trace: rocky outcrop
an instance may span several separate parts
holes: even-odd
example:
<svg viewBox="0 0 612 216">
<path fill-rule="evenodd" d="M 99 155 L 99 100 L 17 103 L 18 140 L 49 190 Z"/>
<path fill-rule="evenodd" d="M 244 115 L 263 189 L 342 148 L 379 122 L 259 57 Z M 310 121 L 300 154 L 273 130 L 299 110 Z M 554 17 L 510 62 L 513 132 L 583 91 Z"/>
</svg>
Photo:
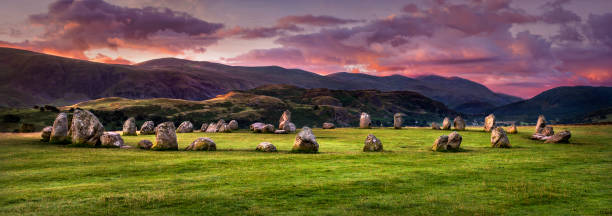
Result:
<svg viewBox="0 0 612 216">
<path fill-rule="evenodd" d="M 189 146 L 185 148 L 185 150 L 190 151 L 215 151 L 216 149 L 216 143 L 211 139 L 207 137 L 200 137 L 193 141 Z"/>
<path fill-rule="evenodd" d="M 365 129 L 370 128 L 371 126 L 371 120 L 370 115 L 364 112 L 362 112 L 360 118 L 360 122 L 359 124 L 360 128 Z"/>
<path fill-rule="evenodd" d="M 466 126 L 466 122 L 465 121 L 461 116 L 456 116 L 453 122 L 454 130 L 465 130 Z"/>
<path fill-rule="evenodd" d="M 394 129 L 401 129 L 403 122 L 403 114 L 399 113 L 395 113 L 397 114 L 394 114 Z"/>
<path fill-rule="evenodd" d="M 318 152 L 319 146 L 313 133 L 311 129 L 307 127 L 303 127 L 301 131 L 296 136 L 292 150 L 292 151 L 296 152 L 313 153 L 314 153 Z"/>
<path fill-rule="evenodd" d="M 147 140 L 143 140 L 139 141 L 137 145 L 138 147 L 138 148 L 147 150 L 152 149 L 150 148 L 154 145 L 153 144 L 151 141 Z"/>
<path fill-rule="evenodd" d="M 510 142 L 507 136 L 506 132 L 503 128 L 499 127 L 495 127 L 491 132 L 491 143 L 492 147 L 497 148 L 510 148 L 511 146 Z"/>
<path fill-rule="evenodd" d="M 448 140 L 448 136 L 446 135 L 441 135 L 441 136 L 437 138 L 434 142 L 432 146 L 432 150 L 435 151 L 445 151 L 447 150 Z"/>
<path fill-rule="evenodd" d="M 41 141 L 44 142 L 49 142 L 53 126 L 52 128 L 52 126 L 48 126 L 44 128 L 43 129 L 41 132 Z"/>
<path fill-rule="evenodd" d="M 324 124 L 323 122 L 322 129 L 334 129 L 335 127 L 335 125 L 334 124 L 329 122 L 325 122 Z"/>
<path fill-rule="evenodd" d="M 495 115 L 493 114 L 489 114 L 491 115 L 486 116 L 484 122 L 484 131 L 490 132 L 494 127 L 495 129 L 495 123 L 496 123 L 495 119 Z"/>
<path fill-rule="evenodd" d="M 156 137 L 154 145 L 150 148 L 153 150 L 178 150 L 177 136 L 176 136 L 174 123 L 172 122 L 166 122 L 159 124 L 155 129 Z"/>
<path fill-rule="evenodd" d="M 102 136 L 104 132 L 104 128 L 96 116 L 90 112 L 86 110 L 77 109 L 74 112 L 69 134 L 73 145 L 79 145 L 93 147 L 97 146 L 100 142 L 100 136 Z M 53 131 L 52 135 L 51 139 L 53 139 Z"/>
<path fill-rule="evenodd" d="M 267 152 L 275 152 L 277 151 L 276 147 L 272 144 L 268 142 L 262 142 L 256 146 L 256 151 Z"/>
<path fill-rule="evenodd" d="M 140 135 L 150 135 L 155 134 L 155 125 L 153 121 L 147 121 L 142 124 L 139 134 L 140 132 Z"/>
<path fill-rule="evenodd" d="M 431 125 L 431 129 L 438 130 L 440 130 L 441 129 L 438 123 L 434 122 L 432 122 Z"/>
<path fill-rule="evenodd" d="M 365 139 L 363 151 L 366 152 L 374 152 L 383 151 L 383 146 L 381 141 L 376 137 L 372 134 L 369 134 Z"/>
<path fill-rule="evenodd" d="M 49 140 L 50 143 L 61 144 L 70 142 L 69 132 L 69 128 L 67 114 L 65 113 L 59 113 L 55 120 L 53 124 L 52 129 Z"/>
<path fill-rule="evenodd" d="M 119 148 L 123 146 L 124 146 L 124 142 L 120 134 L 113 132 L 104 132 L 102 136 L 100 138 L 101 143 L 101 147 L 114 148 Z"/>
<path fill-rule="evenodd" d="M 130 117 L 124 122 L 122 131 L 122 135 L 125 136 L 136 136 L 137 134 L 137 129 L 134 117 Z"/>
<path fill-rule="evenodd" d="M 231 120 L 228 124 L 228 125 L 231 130 L 235 130 L 239 129 L 239 126 L 237 121 L 235 120 Z"/>
<path fill-rule="evenodd" d="M 176 133 L 192 133 L 193 131 L 193 124 L 189 121 L 183 121 L 176 130 Z"/>
</svg>

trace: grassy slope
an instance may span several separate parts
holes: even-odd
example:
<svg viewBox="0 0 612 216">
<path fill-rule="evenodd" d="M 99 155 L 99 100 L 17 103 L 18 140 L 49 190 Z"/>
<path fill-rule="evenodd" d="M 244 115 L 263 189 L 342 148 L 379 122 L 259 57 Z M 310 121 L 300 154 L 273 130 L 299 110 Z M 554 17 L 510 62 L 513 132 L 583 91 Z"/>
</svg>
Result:
<svg viewBox="0 0 612 216">
<path fill-rule="evenodd" d="M 155 152 L 139 150 L 71 148 L 40 143 L 38 134 L 0 134 L 0 214 L 45 215 L 135 214 L 150 215 L 198 214 L 222 214 L 353 215 L 373 214 L 464 215 L 532 214 L 537 215 L 580 214 L 612 214 L 612 196 L 612 126 L 556 126 L 555 130 L 569 129 L 573 132 L 572 144 L 544 144 L 526 139 L 534 127 L 519 127 L 521 134 L 509 135 L 514 149 L 494 149 L 489 147 L 489 134 L 475 130 L 462 132 L 464 152 L 454 153 L 437 153 L 426 150 L 436 137 L 450 132 L 415 128 L 401 130 L 385 129 L 364 130 L 348 128 L 325 130 L 315 129 L 321 154 L 291 154 L 287 152 L 291 147 L 295 135 L 252 134 L 245 131 L 228 134 L 179 134 L 180 148 L 184 148 L 197 137 L 206 136 L 216 141 L 219 150 L 215 152 Z M 363 141 L 368 133 L 373 133 L 384 142 L 385 153 L 361 153 Z M 261 153 L 252 151 L 260 141 L 270 141 L 280 149 L 280 153 Z M 129 146 L 141 139 L 153 139 L 153 136 L 123 137 Z"/>
</svg>

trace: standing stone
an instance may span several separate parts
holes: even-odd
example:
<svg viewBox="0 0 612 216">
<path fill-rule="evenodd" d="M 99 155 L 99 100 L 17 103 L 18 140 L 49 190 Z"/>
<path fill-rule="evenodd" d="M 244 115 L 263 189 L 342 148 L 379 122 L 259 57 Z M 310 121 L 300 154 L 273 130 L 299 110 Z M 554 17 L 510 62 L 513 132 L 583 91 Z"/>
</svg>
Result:
<svg viewBox="0 0 612 216">
<path fill-rule="evenodd" d="M 193 132 L 193 124 L 189 121 L 183 121 L 176 130 L 176 133 L 189 133 Z"/>
<path fill-rule="evenodd" d="M 491 133 L 491 141 L 492 147 L 499 148 L 510 148 L 511 146 L 510 142 L 504 129 L 500 127 L 497 127 L 493 129 Z"/>
<path fill-rule="evenodd" d="M 103 147 L 116 147 L 118 148 L 123 146 L 124 144 L 124 142 L 122 138 L 118 133 L 112 132 L 104 132 L 102 136 L 100 138 L 102 148 Z"/>
<path fill-rule="evenodd" d="M 367 129 L 371 127 L 371 120 L 370 115 L 364 112 L 361 113 L 360 122 L 360 128 L 365 129 Z"/>
<path fill-rule="evenodd" d="M 465 120 L 460 116 L 457 116 L 454 120 L 454 129 L 457 130 L 465 130 L 466 124 Z"/>
<path fill-rule="evenodd" d="M 491 114 L 486 117 L 485 116 L 484 126 L 484 130 L 488 132 L 490 132 L 495 126 L 495 116 L 492 114 Z"/>
<path fill-rule="evenodd" d="M 291 122 L 291 112 L 289 110 L 285 110 L 281 116 L 279 120 L 279 129 L 283 129 L 287 123 Z"/>
<path fill-rule="evenodd" d="M 549 137 L 545 142 L 546 143 L 569 143 L 569 139 L 571 138 L 571 134 L 570 131 L 564 130 Z"/>
<path fill-rule="evenodd" d="M 225 120 L 224 119 L 220 119 L 215 125 L 216 127 L 216 131 L 219 132 L 219 131 L 224 124 L 226 124 Z"/>
<path fill-rule="evenodd" d="M 397 114 L 394 114 L 394 128 L 397 129 L 401 129 L 403 122 L 403 117 L 402 119 L 403 114 L 399 113 L 395 113 Z"/>
<path fill-rule="evenodd" d="M 275 152 L 277 151 L 276 147 L 272 144 L 268 142 L 262 142 L 256 146 L 256 151 L 269 152 Z"/>
<path fill-rule="evenodd" d="M 70 129 L 70 135 L 73 145 L 83 145 L 87 146 L 94 147 L 100 143 L 100 137 L 104 133 L 104 128 L 96 116 L 90 112 L 86 110 L 78 109 L 74 111 L 72 122 Z M 52 135 L 51 139 L 53 139 L 53 131 Z"/>
<path fill-rule="evenodd" d="M 274 125 L 270 124 L 266 124 L 263 128 L 262 133 L 273 133 L 275 130 Z"/>
<path fill-rule="evenodd" d="M 155 125 L 153 121 L 147 121 L 142 124 L 139 134 L 140 132 L 140 135 L 150 135 L 155 134 Z"/>
<path fill-rule="evenodd" d="M 335 127 L 335 125 L 334 124 L 329 122 L 325 122 L 324 124 L 323 122 L 322 129 L 334 129 Z"/>
<path fill-rule="evenodd" d="M 255 131 L 256 128 L 259 128 L 265 126 L 265 124 L 260 122 L 255 122 L 257 123 L 254 123 L 250 125 L 250 129 L 251 131 Z"/>
<path fill-rule="evenodd" d="M 292 150 L 295 152 L 299 152 L 314 153 L 318 152 L 319 146 L 319 145 L 316 140 L 316 138 L 309 127 L 303 127 L 301 131 L 296 136 Z"/>
<path fill-rule="evenodd" d="M 447 117 L 445 117 L 442 124 L 442 128 L 440 129 L 445 130 L 450 130 L 451 128 L 451 123 L 449 118 Z"/>
<path fill-rule="evenodd" d="M 208 123 L 203 123 L 201 126 L 201 132 L 206 132 L 206 131 L 208 127 Z"/>
<path fill-rule="evenodd" d="M 284 129 L 285 130 L 286 130 L 290 133 L 294 133 L 296 131 L 296 127 L 294 123 L 290 122 L 288 123 L 287 123 Z"/>
<path fill-rule="evenodd" d="M 124 122 L 123 126 L 122 135 L 125 136 L 136 136 L 137 134 L 137 129 L 134 117 L 130 117 Z"/>
<path fill-rule="evenodd" d="M 185 148 L 185 150 L 198 151 L 215 151 L 216 149 L 216 143 L 211 139 L 207 137 L 200 137 L 193 141 L 189 146 Z"/>
<path fill-rule="evenodd" d="M 518 132 L 516 125 L 513 123 L 508 130 L 507 133 L 512 134 L 517 134 Z"/>
<path fill-rule="evenodd" d="M 232 130 L 231 129 L 229 125 L 224 123 L 219 127 L 219 128 L 218 132 L 221 133 L 231 133 Z"/>
<path fill-rule="evenodd" d="M 366 138 L 364 145 L 363 151 L 366 152 L 376 152 L 381 151 L 383 150 L 383 146 L 381 141 L 372 134 L 369 134 Z"/>
<path fill-rule="evenodd" d="M 41 141 L 44 142 L 49 142 L 53 126 L 52 128 L 52 126 L 48 126 L 44 128 L 43 129 L 41 133 Z"/>
<path fill-rule="evenodd" d="M 440 127 L 438 123 L 434 122 L 432 122 L 431 125 L 431 129 L 438 130 L 440 130 Z"/>
<path fill-rule="evenodd" d="M 154 145 L 150 148 L 153 150 L 178 150 L 177 136 L 176 136 L 174 123 L 172 122 L 166 122 L 159 124 L 155 129 L 156 137 Z"/>
<path fill-rule="evenodd" d="M 65 113 L 59 113 L 55 120 L 54 121 L 52 128 L 52 130 L 49 141 L 51 143 L 69 143 L 70 138 L 69 137 L 69 130 L 67 114 Z"/>
<path fill-rule="evenodd" d="M 447 150 L 448 140 L 448 136 L 446 135 L 441 135 L 441 136 L 437 138 L 434 142 L 432 146 L 432 150 L 435 151 L 443 151 Z"/>
<path fill-rule="evenodd" d="M 217 132 L 217 128 L 218 128 L 216 124 L 216 123 L 211 122 L 208 126 L 205 132 L 210 133 L 215 133 Z"/>
<path fill-rule="evenodd" d="M 239 127 L 238 122 L 235 120 L 231 120 L 228 124 L 231 130 L 237 130 Z"/>
<path fill-rule="evenodd" d="M 554 131 L 553 127 L 547 126 L 543 128 L 542 127 L 539 133 L 545 136 L 550 136 L 554 135 Z"/>
<path fill-rule="evenodd" d="M 545 115 L 539 115 L 535 128 L 535 133 L 538 134 L 536 133 L 541 133 L 541 131 L 545 126 L 546 128 L 546 120 L 544 116 Z"/>
<path fill-rule="evenodd" d="M 152 149 L 150 148 L 154 145 L 153 144 L 151 141 L 147 140 L 143 140 L 139 141 L 137 145 L 138 147 L 138 148 L 147 150 Z"/>
<path fill-rule="evenodd" d="M 456 132 L 452 132 L 452 133 L 448 135 L 447 149 L 450 150 L 459 150 L 462 141 L 462 137 L 460 134 Z"/>
</svg>

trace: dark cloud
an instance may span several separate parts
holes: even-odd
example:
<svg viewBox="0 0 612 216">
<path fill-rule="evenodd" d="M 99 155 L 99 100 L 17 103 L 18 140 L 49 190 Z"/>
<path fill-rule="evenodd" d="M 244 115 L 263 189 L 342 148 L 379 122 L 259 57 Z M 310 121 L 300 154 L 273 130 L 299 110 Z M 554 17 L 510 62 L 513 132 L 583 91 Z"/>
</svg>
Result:
<svg viewBox="0 0 612 216">
<path fill-rule="evenodd" d="M 289 25 L 300 25 L 323 26 L 331 26 L 340 25 L 359 22 L 358 20 L 348 19 L 343 19 L 330 16 L 321 16 L 305 15 L 300 16 L 287 16 L 279 19 L 278 24 L 282 26 Z"/>
<path fill-rule="evenodd" d="M 270 38 L 280 36 L 285 36 L 289 33 L 294 33 L 304 31 L 304 28 L 299 26 L 312 26 L 319 27 L 334 26 L 359 22 L 358 20 L 347 19 L 343 19 L 330 16 L 322 16 L 304 15 L 302 16 L 288 16 L 280 18 L 274 26 L 268 27 L 236 27 L 222 31 L 218 35 L 222 37 L 230 37 L 235 36 L 244 39 L 253 39 Z"/>
<path fill-rule="evenodd" d="M 147 7 L 143 8 L 129 8 L 112 5 L 101 0 L 60 0 L 51 4 L 46 13 L 29 16 L 29 22 L 35 25 L 42 26 L 45 30 L 44 34 L 37 40 L 16 44 L 33 49 L 51 49 L 59 53 L 66 53 L 74 57 L 85 58 L 83 52 L 87 50 L 98 48 L 137 48 L 143 50 L 154 50 L 169 53 L 180 53 L 185 50 L 201 48 L 216 42 L 219 39 L 212 36 L 215 32 L 222 28 L 222 24 L 203 21 L 188 14 L 164 8 Z"/>
</svg>

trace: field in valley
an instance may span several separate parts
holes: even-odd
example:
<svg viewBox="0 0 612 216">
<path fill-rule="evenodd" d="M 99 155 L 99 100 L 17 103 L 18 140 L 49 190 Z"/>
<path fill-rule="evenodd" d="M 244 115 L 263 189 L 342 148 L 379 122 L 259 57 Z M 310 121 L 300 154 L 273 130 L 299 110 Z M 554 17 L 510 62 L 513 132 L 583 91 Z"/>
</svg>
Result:
<svg viewBox="0 0 612 216">
<path fill-rule="evenodd" d="M 1 133 L 0 139 L 0 215 L 166 215 L 189 214 L 246 215 L 363 215 L 367 214 L 396 215 L 612 215 L 612 125 L 573 126 L 557 125 L 555 131 L 567 129 L 572 132 L 571 144 L 546 144 L 528 139 L 534 127 L 519 127 L 520 134 L 509 134 L 512 149 L 496 149 L 489 146 L 490 135 L 475 127 L 461 133 L 463 139 L 461 152 L 433 152 L 429 150 L 436 137 L 451 132 L 419 128 L 396 130 L 389 128 L 366 129 L 344 128 L 329 130 L 313 129 L 321 148 L 319 154 L 301 154 L 289 153 L 296 134 L 254 134 L 247 130 L 230 133 L 199 133 L 178 134 L 179 148 L 183 149 L 197 137 L 210 137 L 216 142 L 218 151 L 212 152 L 167 151 L 163 152 L 129 149 L 75 148 L 39 142 L 40 133 Z M 383 141 L 385 151 L 378 153 L 361 152 L 364 140 L 370 132 Z M 254 152 L 256 144 L 264 141 L 272 142 L 280 151 L 276 153 Z M 141 139 L 155 140 L 153 135 L 124 137 L 126 144 L 135 145 Z"/>
</svg>

